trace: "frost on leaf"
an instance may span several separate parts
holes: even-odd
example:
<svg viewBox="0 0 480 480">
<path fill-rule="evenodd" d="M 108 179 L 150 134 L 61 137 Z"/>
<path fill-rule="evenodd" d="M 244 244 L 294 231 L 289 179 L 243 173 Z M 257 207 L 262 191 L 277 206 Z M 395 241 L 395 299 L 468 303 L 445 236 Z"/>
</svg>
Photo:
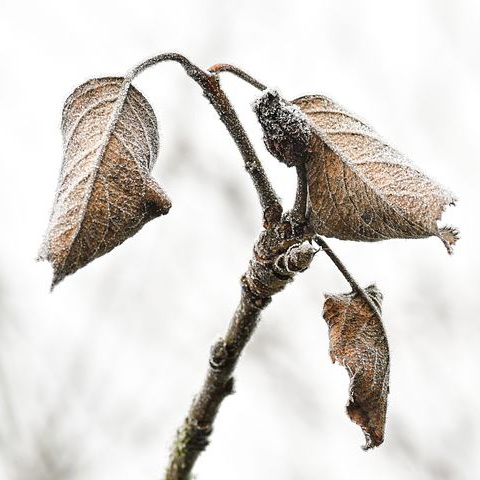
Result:
<svg viewBox="0 0 480 480">
<path fill-rule="evenodd" d="M 351 420 L 359 425 L 363 431 L 366 439 L 365 450 L 379 445 L 383 442 L 389 386 L 389 352 L 387 338 L 380 318 L 363 297 L 356 293 L 337 295 L 327 295 L 323 311 L 323 315 L 329 327 L 330 355 L 333 362 L 337 362 L 346 368 L 350 377 L 349 400 L 347 407 L 347 412 Z M 365 289 L 366 293 L 375 304 L 380 307 L 382 297 L 376 286 L 372 285 Z"/>
<path fill-rule="evenodd" d="M 305 96 L 291 102 L 303 112 L 313 132 L 310 145 L 310 159 L 306 164 L 307 170 L 312 223 L 318 234 L 345 240 L 366 241 L 376 241 L 395 238 L 420 238 L 435 236 L 440 238 L 450 254 L 459 232 L 453 227 L 438 227 L 437 222 L 446 206 L 455 204 L 455 199 L 451 193 L 415 168 L 405 157 L 386 143 L 366 124 L 326 97 L 320 96 Z"/>
<path fill-rule="evenodd" d="M 284 99 L 275 90 L 267 90 L 253 103 L 253 108 L 262 127 L 264 134 L 264 142 L 269 152 L 279 160 L 289 166 L 293 166 L 302 164 L 306 161 L 309 151 L 312 134 L 308 120 L 302 113 L 300 109 Z"/>
<path fill-rule="evenodd" d="M 70 95 L 64 106 L 62 120 L 62 130 L 64 149 L 62 166 L 52 213 L 39 257 L 52 263 L 54 273 L 52 288 L 65 277 L 117 246 L 141 229 L 144 224 L 156 217 L 167 213 L 171 205 L 165 193 L 150 175 L 158 150 L 158 128 L 153 110 L 143 95 L 135 87 L 126 85 L 123 78 L 101 78 L 91 80 L 80 86 Z"/>
</svg>

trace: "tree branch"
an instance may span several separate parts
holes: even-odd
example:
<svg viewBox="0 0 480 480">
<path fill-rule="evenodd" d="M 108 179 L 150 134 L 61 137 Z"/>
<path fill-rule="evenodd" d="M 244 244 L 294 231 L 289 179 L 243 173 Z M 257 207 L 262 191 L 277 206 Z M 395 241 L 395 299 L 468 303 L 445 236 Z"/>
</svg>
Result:
<svg viewBox="0 0 480 480">
<path fill-rule="evenodd" d="M 269 224 L 269 228 L 262 231 L 254 247 L 254 254 L 247 271 L 241 281 L 242 290 L 239 304 L 224 336 L 212 346 L 207 374 L 200 392 L 194 399 L 188 414 L 176 437 L 170 457 L 170 461 L 164 480 L 187 480 L 198 457 L 208 444 L 214 421 L 223 400 L 233 392 L 234 381 L 232 376 L 238 360 L 258 324 L 261 313 L 270 302 L 273 295 L 282 290 L 293 278 L 296 273 L 307 269 L 315 254 L 315 249 L 304 241 L 312 239 L 312 233 L 303 225 L 292 226 L 291 216 L 287 213 L 281 221 Z"/>
<path fill-rule="evenodd" d="M 246 168 L 257 191 L 264 215 L 264 228 L 254 246 L 254 253 L 248 268 L 241 281 L 241 299 L 224 336 L 217 341 L 211 349 L 208 371 L 201 390 L 194 399 L 184 423 L 177 432 L 164 480 L 188 480 L 198 457 L 208 444 L 216 416 L 224 399 L 233 392 L 234 381 L 233 373 L 240 356 L 251 337 L 259 321 L 261 313 L 271 301 L 272 297 L 293 280 L 295 274 L 308 268 L 316 252 L 310 243 L 313 239 L 325 251 L 352 286 L 369 304 L 374 312 L 379 315 L 378 310 L 364 290 L 359 286 L 342 263 L 321 237 L 316 236 L 306 218 L 307 198 L 308 193 L 305 166 L 297 166 L 297 192 L 293 210 L 282 215 L 282 207 L 276 194 L 231 103 L 220 85 L 218 73 L 226 71 L 231 72 L 261 90 L 267 88 L 252 77 L 236 67 L 224 64 L 213 65 L 208 73 L 199 68 L 182 55 L 174 53 L 165 53 L 149 59 L 133 68 L 126 76 L 120 95 L 127 95 L 129 87 L 135 76 L 151 66 L 164 61 L 175 61 L 181 64 L 187 73 L 202 89 L 204 94 L 216 111 L 239 149 Z"/>
<path fill-rule="evenodd" d="M 178 430 L 170 458 L 170 462 L 165 476 L 165 480 L 173 480 L 188 479 L 191 471 L 200 453 L 205 449 L 209 442 L 209 437 L 213 429 L 213 424 L 219 408 L 224 398 L 233 392 L 233 372 L 240 354 L 251 336 L 258 322 L 261 311 L 270 303 L 270 298 L 265 299 L 255 298 L 243 284 L 241 299 L 224 339 L 220 339 L 212 346 L 208 371 L 202 388 L 194 400 L 182 427 Z M 235 340 L 229 344 L 225 339 L 228 338 Z"/>
<path fill-rule="evenodd" d="M 216 111 L 236 144 L 244 160 L 245 168 L 249 174 L 256 189 L 264 214 L 264 222 L 276 221 L 280 218 L 282 211 L 279 199 L 273 188 L 233 107 L 220 85 L 218 77 L 214 74 L 204 71 L 195 65 L 182 55 L 175 53 L 164 53 L 146 60 L 129 71 L 125 77 L 122 92 L 126 94 L 131 83 L 135 77 L 149 67 L 165 61 L 174 61 L 180 64 L 186 72 L 202 89 L 204 94 Z M 246 77 L 251 78 L 246 73 Z"/>
<path fill-rule="evenodd" d="M 264 170 L 243 127 L 240 122 L 236 113 L 228 98 L 220 86 L 219 80 L 217 76 L 213 75 L 206 78 L 207 82 L 202 87 L 205 95 L 217 112 L 221 120 L 226 127 L 241 153 L 245 163 L 245 167 L 251 178 L 257 191 L 264 214 L 264 218 L 267 224 L 272 221 L 278 221 L 282 213 L 282 208 L 278 197 L 270 183 Z"/>
</svg>

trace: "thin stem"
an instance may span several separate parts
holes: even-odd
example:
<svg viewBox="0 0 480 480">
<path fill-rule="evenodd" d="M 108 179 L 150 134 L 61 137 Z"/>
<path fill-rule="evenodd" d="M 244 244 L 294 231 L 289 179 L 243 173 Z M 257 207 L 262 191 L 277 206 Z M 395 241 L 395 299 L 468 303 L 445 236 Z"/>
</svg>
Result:
<svg viewBox="0 0 480 480">
<path fill-rule="evenodd" d="M 292 217 L 300 223 L 306 223 L 306 218 L 307 200 L 308 192 L 307 177 L 305 164 L 301 164 L 296 167 L 297 175 L 297 187 L 295 200 L 294 205 L 292 211 Z"/>
<path fill-rule="evenodd" d="M 267 86 L 263 84 L 239 68 L 235 66 L 228 64 L 216 64 L 209 68 L 209 72 L 217 74 L 223 72 L 229 72 L 233 74 L 260 90 L 266 90 Z"/>
<path fill-rule="evenodd" d="M 281 217 L 282 209 L 279 199 L 270 182 L 236 113 L 228 98 L 220 86 L 219 80 L 217 76 L 213 75 L 208 78 L 208 83 L 202 87 L 205 95 L 217 112 L 221 120 L 226 127 L 241 153 L 244 160 L 245 167 L 251 178 L 257 191 L 266 222 L 276 221 Z"/>
<path fill-rule="evenodd" d="M 157 55 L 146 60 L 137 65 L 127 73 L 126 78 L 130 78 L 132 79 L 148 68 L 159 63 L 166 61 L 173 61 L 179 63 L 185 70 L 190 77 L 206 77 L 209 75 L 194 64 L 184 56 L 177 53 L 171 52 Z"/>
<path fill-rule="evenodd" d="M 329 257 L 350 285 L 353 291 L 359 294 L 368 304 L 372 310 L 377 316 L 381 320 L 381 314 L 378 308 L 372 299 L 360 285 L 356 281 L 339 258 L 332 250 L 323 238 L 318 235 L 314 237 L 315 244 L 316 242 Z"/>
<path fill-rule="evenodd" d="M 164 53 L 151 58 L 137 65 L 127 73 L 122 89 L 126 94 L 131 83 L 135 77 L 149 67 L 165 61 L 174 61 L 180 64 L 186 72 L 202 89 L 205 95 L 217 112 L 221 121 L 223 122 L 240 152 L 244 161 L 245 167 L 250 176 L 255 187 L 267 222 L 278 219 L 282 211 L 279 199 L 271 184 L 255 151 L 231 103 L 221 87 L 216 75 L 204 71 L 195 65 L 182 55 L 175 53 Z"/>
</svg>

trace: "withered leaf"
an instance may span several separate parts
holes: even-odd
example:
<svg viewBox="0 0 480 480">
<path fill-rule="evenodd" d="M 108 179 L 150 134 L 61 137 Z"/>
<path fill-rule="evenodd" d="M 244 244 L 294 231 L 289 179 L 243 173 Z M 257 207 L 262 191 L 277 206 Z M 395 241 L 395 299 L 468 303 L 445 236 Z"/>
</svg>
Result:
<svg viewBox="0 0 480 480">
<path fill-rule="evenodd" d="M 135 87 L 124 84 L 124 78 L 101 78 L 88 81 L 77 88 L 65 102 L 62 119 L 62 130 L 64 149 L 62 166 L 52 213 L 39 258 L 50 261 L 54 270 L 52 288 L 65 277 L 117 246 L 141 229 L 144 224 L 156 217 L 167 213 L 171 205 L 166 194 L 150 175 L 158 152 L 158 128 L 153 110 L 145 98 Z"/>
<path fill-rule="evenodd" d="M 309 153 L 309 148 L 311 141 L 312 134 L 308 119 L 297 107 L 282 98 L 277 91 L 266 89 L 262 94 L 253 104 L 253 109 L 262 128 L 264 133 L 264 143 L 270 153 L 283 163 L 290 167 L 304 164 Z"/>
<path fill-rule="evenodd" d="M 375 131 L 362 121 L 325 96 L 314 95 L 298 98 L 293 102 L 309 120 L 313 133 L 310 149 L 310 160 L 306 163 L 307 169 L 312 220 L 315 229 L 318 234 L 345 240 L 372 241 L 396 238 L 420 238 L 435 236 L 440 238 L 450 254 L 459 232 L 453 227 L 439 227 L 437 223 L 447 205 L 454 205 L 455 199 L 451 193 L 414 167 L 405 157 L 382 140 Z"/>
<path fill-rule="evenodd" d="M 352 421 L 358 424 L 363 430 L 366 440 L 366 444 L 363 448 L 368 449 L 379 445 L 383 442 L 389 389 L 389 352 L 387 338 L 380 318 L 363 297 L 357 293 L 336 295 L 327 295 L 323 311 L 323 315 L 329 327 L 330 355 L 333 362 L 337 362 L 346 368 L 350 377 L 349 400 L 347 407 L 347 412 Z M 364 290 L 376 306 L 380 307 L 382 297 L 380 291 L 372 284 Z"/>
</svg>

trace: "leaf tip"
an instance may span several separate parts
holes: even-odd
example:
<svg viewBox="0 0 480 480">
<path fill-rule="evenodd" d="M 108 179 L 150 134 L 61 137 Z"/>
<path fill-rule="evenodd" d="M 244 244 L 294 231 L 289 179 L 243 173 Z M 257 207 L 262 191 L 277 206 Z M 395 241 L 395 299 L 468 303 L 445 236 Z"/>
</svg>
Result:
<svg viewBox="0 0 480 480">
<path fill-rule="evenodd" d="M 145 197 L 146 206 L 149 218 L 154 218 L 158 216 L 165 215 L 168 213 L 172 205 L 171 201 L 163 189 L 150 177 L 149 177 L 147 181 L 147 186 L 146 190 Z"/>
<path fill-rule="evenodd" d="M 55 287 L 65 276 L 60 274 L 58 270 L 56 270 L 53 264 L 51 259 L 48 254 L 48 250 L 44 240 L 39 250 L 35 259 L 36 262 L 40 262 L 45 261 L 49 262 L 53 267 L 54 271 L 52 281 L 50 285 L 50 292 L 54 292 L 53 291 Z"/>
<path fill-rule="evenodd" d="M 57 271 L 54 271 L 54 272 L 50 286 L 50 292 L 54 292 L 53 291 L 58 284 L 65 278 L 65 275 Z"/>
<path fill-rule="evenodd" d="M 443 243 L 449 255 L 453 255 L 453 247 L 460 238 L 460 234 L 459 230 L 455 227 L 451 226 L 444 226 L 440 228 L 437 235 Z"/>
<path fill-rule="evenodd" d="M 371 450 L 376 447 L 380 446 L 383 442 L 383 438 L 377 442 L 372 441 L 372 439 L 369 435 L 365 433 L 366 442 L 364 446 L 363 444 L 361 447 L 363 451 L 367 451 Z"/>
<path fill-rule="evenodd" d="M 346 408 L 349 418 L 355 423 L 360 426 L 365 437 L 365 444 L 360 447 L 365 451 L 367 451 L 379 446 L 384 442 L 384 433 L 385 419 L 374 418 L 379 415 L 379 411 L 368 412 L 359 405 L 355 400 L 351 399 Z"/>
</svg>

